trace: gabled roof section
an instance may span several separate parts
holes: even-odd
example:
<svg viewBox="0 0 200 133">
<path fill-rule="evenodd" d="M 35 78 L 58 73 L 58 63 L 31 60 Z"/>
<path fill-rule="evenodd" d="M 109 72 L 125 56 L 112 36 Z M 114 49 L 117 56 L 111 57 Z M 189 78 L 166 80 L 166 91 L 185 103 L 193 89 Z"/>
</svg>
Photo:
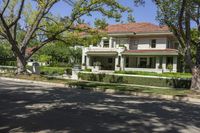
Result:
<svg viewBox="0 0 200 133">
<path fill-rule="evenodd" d="M 142 23 L 134 23 L 120 24 L 110 25 L 106 28 L 106 32 L 109 34 L 116 33 L 137 33 L 135 34 L 140 33 L 161 33 L 170 32 L 169 28 L 166 26 L 161 26 L 163 27 L 154 24 L 145 22 L 140 22 Z"/>
</svg>

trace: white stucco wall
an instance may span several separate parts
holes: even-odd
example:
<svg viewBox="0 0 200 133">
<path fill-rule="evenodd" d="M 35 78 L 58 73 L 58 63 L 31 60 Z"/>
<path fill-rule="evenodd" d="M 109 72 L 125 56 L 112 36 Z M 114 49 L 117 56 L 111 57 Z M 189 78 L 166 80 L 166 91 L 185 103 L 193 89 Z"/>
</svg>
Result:
<svg viewBox="0 0 200 133">
<path fill-rule="evenodd" d="M 134 39 L 138 41 L 138 49 L 166 49 L 167 47 L 167 37 L 165 38 L 166 37 L 158 38 L 160 37 L 154 38 L 148 38 L 142 37 L 144 38 L 136 38 Z M 103 47 L 103 41 L 104 39 L 108 39 L 110 43 L 110 46 L 108 47 L 112 48 L 116 48 L 120 46 L 118 45 L 122 45 L 126 46 L 127 49 L 129 49 L 133 43 L 133 41 L 131 44 L 131 38 L 126 37 L 128 38 L 122 37 L 123 38 L 115 37 L 108 37 L 110 38 L 103 37 L 101 42 L 98 45 L 99 47 Z M 156 48 L 150 48 L 151 40 L 154 40 L 152 39 L 156 39 Z"/>
<path fill-rule="evenodd" d="M 167 42 L 167 38 L 146 38 L 148 39 L 144 38 L 142 39 L 138 39 L 139 41 L 138 46 L 138 50 L 141 49 L 166 49 Z M 151 41 L 152 39 L 156 39 L 156 48 L 150 48 Z"/>
<path fill-rule="evenodd" d="M 118 46 L 123 45 L 128 49 L 129 49 L 130 42 L 130 38 L 119 38 L 115 39 L 116 41 L 116 47 L 120 47 Z"/>
</svg>

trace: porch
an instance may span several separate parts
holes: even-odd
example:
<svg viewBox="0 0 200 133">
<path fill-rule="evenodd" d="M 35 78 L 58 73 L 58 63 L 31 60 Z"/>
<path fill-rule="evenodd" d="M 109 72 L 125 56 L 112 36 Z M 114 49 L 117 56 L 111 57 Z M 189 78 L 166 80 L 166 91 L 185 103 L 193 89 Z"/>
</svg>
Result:
<svg viewBox="0 0 200 133">
<path fill-rule="evenodd" d="M 159 73 L 166 72 L 177 72 L 177 56 L 124 56 L 124 68 L 121 68 L 125 71 L 138 71 L 155 72 Z"/>
<path fill-rule="evenodd" d="M 114 71 L 115 69 L 115 61 L 116 63 L 115 59 L 118 53 L 115 51 L 108 51 L 110 52 L 104 51 L 89 51 L 82 59 L 83 64 L 84 62 L 84 66 L 82 66 L 82 69 L 89 68 L 89 69 L 93 69 L 96 67 L 94 66 L 99 66 L 99 70 L 105 70 L 105 71 L 109 70 Z"/>
<path fill-rule="evenodd" d="M 89 63 L 88 67 L 94 67 L 95 65 L 95 63 L 99 63 L 100 69 L 101 70 L 115 70 L 115 57 L 113 56 L 102 56 L 104 57 L 100 56 L 102 57 L 98 56 L 91 56 L 87 57 L 89 58 Z"/>
</svg>

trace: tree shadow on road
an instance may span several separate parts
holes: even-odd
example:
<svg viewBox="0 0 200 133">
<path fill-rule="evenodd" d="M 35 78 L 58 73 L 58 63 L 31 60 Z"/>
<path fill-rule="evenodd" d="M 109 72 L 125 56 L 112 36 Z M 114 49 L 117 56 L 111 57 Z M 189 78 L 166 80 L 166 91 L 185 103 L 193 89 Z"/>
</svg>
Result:
<svg viewBox="0 0 200 133">
<path fill-rule="evenodd" d="M 41 131 L 46 132 L 56 132 L 79 133 L 113 133 L 150 132 L 172 132 L 176 133 L 183 132 L 200 132 L 200 106 L 198 105 L 173 101 L 136 97 L 129 95 L 112 95 L 84 90 L 61 88 L 44 87 L 28 85 L 9 85 L 5 83 L 0 88 L 0 132 L 37 132 Z M 14 88 L 16 89 L 9 89 Z"/>
</svg>

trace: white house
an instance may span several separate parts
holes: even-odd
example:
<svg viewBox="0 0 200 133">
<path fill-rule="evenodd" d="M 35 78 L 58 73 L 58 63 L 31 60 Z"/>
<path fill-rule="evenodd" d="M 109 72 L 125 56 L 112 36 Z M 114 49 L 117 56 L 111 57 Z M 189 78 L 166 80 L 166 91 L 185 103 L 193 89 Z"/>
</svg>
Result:
<svg viewBox="0 0 200 133">
<path fill-rule="evenodd" d="M 106 29 L 108 36 L 103 38 L 100 43 L 96 46 L 91 46 L 83 48 L 82 63 L 82 69 L 89 68 L 94 68 L 95 62 L 100 62 L 101 66 L 101 70 L 110 70 L 115 71 L 119 70 L 130 71 L 137 71 L 160 72 L 169 72 L 169 67 L 173 67 L 172 71 L 177 73 L 177 68 L 178 44 L 172 32 L 169 31 L 168 27 L 165 26 L 163 27 L 149 23 L 129 23 L 127 24 L 123 24 L 109 25 Z"/>
</svg>

